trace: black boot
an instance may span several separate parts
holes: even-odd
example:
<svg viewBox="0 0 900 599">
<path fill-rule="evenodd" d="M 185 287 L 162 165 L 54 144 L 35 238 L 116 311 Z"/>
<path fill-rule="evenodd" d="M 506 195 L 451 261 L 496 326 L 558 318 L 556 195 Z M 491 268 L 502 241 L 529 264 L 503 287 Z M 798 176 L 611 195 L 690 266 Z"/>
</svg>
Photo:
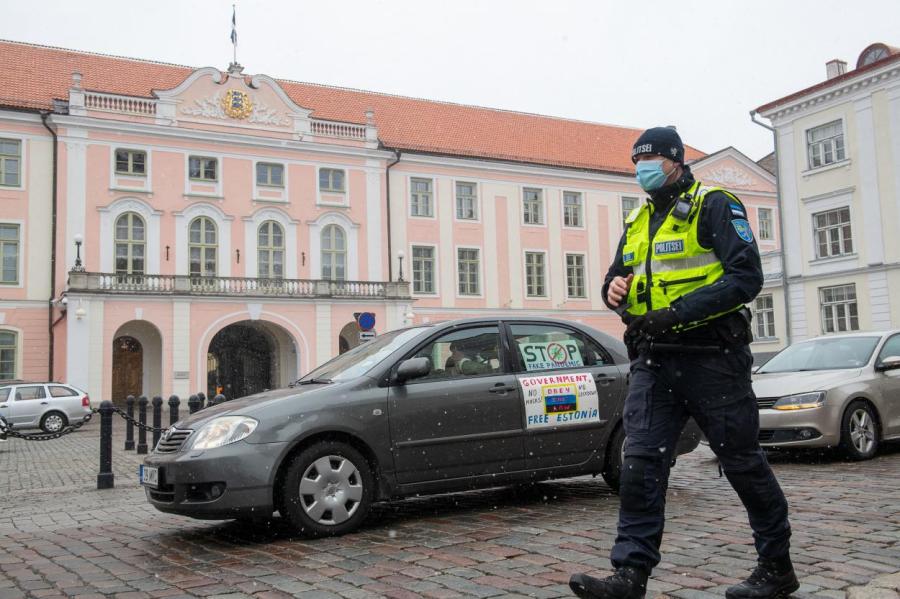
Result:
<svg viewBox="0 0 900 599">
<path fill-rule="evenodd" d="M 578 597 L 592 599 L 643 599 L 645 595 L 648 574 L 641 570 L 633 567 L 624 566 L 617 569 L 613 575 L 602 579 L 595 578 L 584 574 L 575 574 L 570 577 L 569 586 Z"/>
<path fill-rule="evenodd" d="M 789 558 L 775 561 L 760 558 L 757 566 L 747 579 L 743 582 L 730 587 L 726 592 L 726 599 L 768 599 L 785 598 L 798 589 L 799 584 Z"/>
</svg>

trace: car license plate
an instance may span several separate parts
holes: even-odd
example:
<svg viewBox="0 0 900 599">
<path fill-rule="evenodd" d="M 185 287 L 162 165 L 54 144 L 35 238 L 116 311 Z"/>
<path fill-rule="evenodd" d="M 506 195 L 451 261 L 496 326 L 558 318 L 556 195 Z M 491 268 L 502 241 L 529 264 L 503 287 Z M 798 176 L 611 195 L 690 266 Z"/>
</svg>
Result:
<svg viewBox="0 0 900 599">
<path fill-rule="evenodd" d="M 143 485 L 154 487 L 158 487 L 158 468 L 144 465 L 141 465 L 139 470 L 140 482 Z"/>
</svg>

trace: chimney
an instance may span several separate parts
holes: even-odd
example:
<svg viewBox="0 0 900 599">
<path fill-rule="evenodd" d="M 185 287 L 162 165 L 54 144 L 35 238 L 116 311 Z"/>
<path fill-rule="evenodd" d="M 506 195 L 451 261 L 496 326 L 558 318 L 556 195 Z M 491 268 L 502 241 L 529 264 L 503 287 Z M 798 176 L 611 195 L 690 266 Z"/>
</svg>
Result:
<svg viewBox="0 0 900 599">
<path fill-rule="evenodd" d="M 826 63 L 826 71 L 827 79 L 830 80 L 846 73 L 847 71 L 847 63 L 839 59 L 834 59 Z"/>
</svg>

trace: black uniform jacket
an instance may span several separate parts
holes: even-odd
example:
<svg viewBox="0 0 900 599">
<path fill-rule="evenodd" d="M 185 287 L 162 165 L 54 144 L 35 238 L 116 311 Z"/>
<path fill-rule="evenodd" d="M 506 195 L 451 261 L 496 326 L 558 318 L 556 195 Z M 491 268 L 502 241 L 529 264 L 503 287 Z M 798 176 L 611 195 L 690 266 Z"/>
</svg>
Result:
<svg viewBox="0 0 900 599">
<path fill-rule="evenodd" d="M 726 194 L 714 191 L 707 194 L 699 214 L 698 241 L 702 247 L 712 249 L 724 266 L 724 275 L 711 285 L 700 288 L 675 300 L 671 305 L 682 323 L 692 322 L 752 301 L 763 287 L 763 275 L 761 261 L 755 238 L 750 231 L 746 209 Z M 650 201 L 655 205 L 650 222 L 650 234 L 652 239 L 663 222 L 678 195 L 689 189 L 695 180 L 689 167 L 685 166 L 683 175 L 675 182 L 651 193 Z M 622 252 L 627 232 L 627 228 L 619 242 L 615 258 L 606 275 L 602 291 L 602 300 L 612 309 L 607 300 L 608 287 L 615 276 L 625 277 L 632 272 L 632 267 L 623 265 Z M 696 331 L 693 335 L 704 336 L 703 331 Z"/>
</svg>

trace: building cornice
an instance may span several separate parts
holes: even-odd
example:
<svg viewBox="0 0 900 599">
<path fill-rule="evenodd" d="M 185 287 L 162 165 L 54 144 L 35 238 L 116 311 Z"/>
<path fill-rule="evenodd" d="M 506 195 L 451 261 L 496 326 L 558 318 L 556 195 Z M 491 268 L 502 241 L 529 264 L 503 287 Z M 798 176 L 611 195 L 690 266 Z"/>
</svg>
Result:
<svg viewBox="0 0 900 599">
<path fill-rule="evenodd" d="M 879 272 L 890 272 L 900 270 L 900 263 L 894 261 L 894 263 L 874 265 L 870 265 L 863 267 L 858 267 L 812 275 L 792 275 L 787 278 L 786 283 L 790 285 L 812 281 L 852 276 L 862 275 Z"/>
<path fill-rule="evenodd" d="M 402 152 L 400 165 L 396 168 L 400 169 L 403 163 L 456 168 L 473 168 L 489 171 L 575 179 L 620 184 L 625 181 L 636 185 L 634 177 L 626 174 L 618 175 L 606 174 L 563 167 L 552 167 L 511 162 L 488 160 L 473 158 L 463 158 L 406 152 Z M 643 193 L 639 191 L 634 193 Z"/>
<path fill-rule="evenodd" d="M 855 100 L 855 96 L 862 92 L 867 92 L 872 87 L 885 84 L 890 81 L 900 79 L 900 63 L 893 61 L 879 69 L 863 73 L 858 76 L 835 82 L 834 85 L 812 90 L 808 93 L 784 103 L 763 111 L 759 111 L 760 115 L 771 120 L 773 123 L 795 118 L 809 112 L 829 106 L 848 97 Z"/>
<path fill-rule="evenodd" d="M 226 144 L 246 147 L 313 152 L 338 156 L 387 160 L 394 157 L 393 152 L 378 149 L 307 142 L 280 138 L 269 138 L 231 133 L 205 131 L 197 129 L 180 129 L 167 126 L 100 119 L 91 117 L 53 114 L 51 118 L 59 126 L 106 132 L 127 133 L 145 136 L 157 136 L 163 138 Z M 67 138 L 64 134 L 61 139 Z"/>
</svg>

